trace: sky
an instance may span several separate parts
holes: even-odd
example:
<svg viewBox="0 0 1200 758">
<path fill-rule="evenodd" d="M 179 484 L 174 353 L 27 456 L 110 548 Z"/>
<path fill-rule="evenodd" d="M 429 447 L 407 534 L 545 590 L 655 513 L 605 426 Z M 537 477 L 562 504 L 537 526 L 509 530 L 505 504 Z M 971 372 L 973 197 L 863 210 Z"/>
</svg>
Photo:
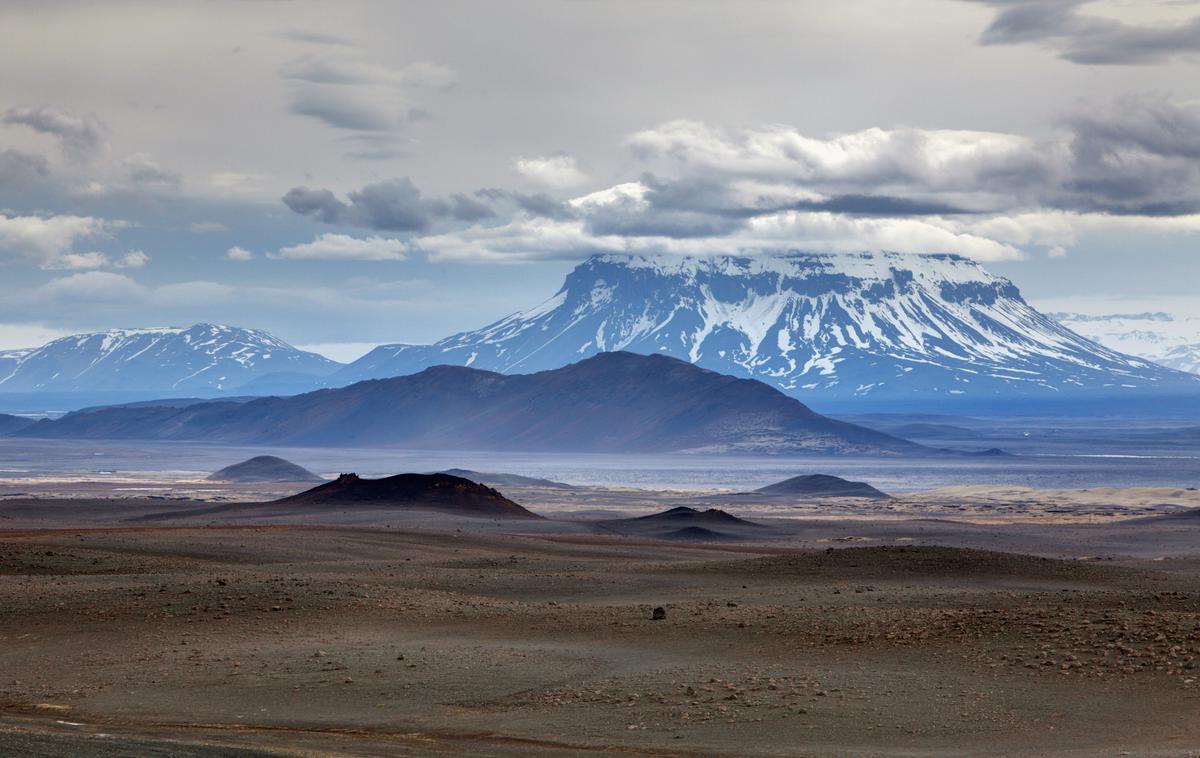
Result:
<svg viewBox="0 0 1200 758">
<path fill-rule="evenodd" d="M 792 250 L 963 253 L 1013 281 L 1044 310 L 1098 313 L 1162 310 L 1200 316 L 1200 2 L 1184 0 L 889 0 L 708 2 L 704 0 L 465 2 L 307 2 L 303 0 L 132 2 L 6 0 L 0 14 L 0 348 L 28 347 L 71 332 L 213 321 L 269 330 L 290 342 L 348 361 L 380 342 L 428 342 L 529 307 L 551 296 L 573 266 L 595 252 L 770 255 Z"/>
</svg>

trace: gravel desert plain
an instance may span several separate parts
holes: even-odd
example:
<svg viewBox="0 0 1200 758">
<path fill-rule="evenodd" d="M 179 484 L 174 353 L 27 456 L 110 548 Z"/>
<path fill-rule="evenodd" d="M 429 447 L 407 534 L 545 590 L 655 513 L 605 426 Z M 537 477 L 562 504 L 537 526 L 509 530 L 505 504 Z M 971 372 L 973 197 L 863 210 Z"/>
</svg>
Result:
<svg viewBox="0 0 1200 758">
<path fill-rule="evenodd" d="M 143 475 L 131 497 L 129 481 L 6 480 L 0 517 L 0 754 L 29 756 L 650 755 L 1188 755 L 1200 752 L 1200 514 L 1200 493 L 1184 488 L 1115 488 L 1040 493 L 1020 488 L 951 488 L 884 498 L 564 486 L 511 476 L 503 496 L 546 518 L 482 515 L 435 503 L 434 510 L 367 503 L 272 502 L 311 487 L 311 483 L 219 483 L 160 472 Z"/>
</svg>

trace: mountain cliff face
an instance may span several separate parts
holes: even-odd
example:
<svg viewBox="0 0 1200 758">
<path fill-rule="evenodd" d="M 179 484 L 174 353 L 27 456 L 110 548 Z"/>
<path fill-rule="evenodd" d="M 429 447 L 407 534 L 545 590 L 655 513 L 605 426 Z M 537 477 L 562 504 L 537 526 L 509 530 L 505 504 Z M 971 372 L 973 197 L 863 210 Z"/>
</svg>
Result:
<svg viewBox="0 0 1200 758">
<path fill-rule="evenodd" d="M 760 379 L 805 402 L 940 400 L 963 398 L 989 402 L 1031 398 L 1200 392 L 1200 380 L 1102 346 L 1075 333 L 1028 305 L 1012 282 L 990 274 L 972 260 L 952 255 L 855 254 L 851 255 L 798 254 L 782 257 L 704 258 L 596 256 L 574 269 L 559 292 L 542 304 L 475 331 L 453 335 L 431 346 L 382 345 L 332 377 L 335 382 L 408 374 L 436 364 L 463 365 L 504 372 L 528 372 L 557 367 L 599 352 L 616 350 L 669 355 L 723 373 Z"/>
<path fill-rule="evenodd" d="M 243 444 L 342 446 L 394 445 L 412 449 L 450 449 L 597 452 L 681 452 L 924 454 L 929 449 L 882 433 L 822 416 L 761 382 L 722 375 L 664 356 L 645 356 L 628 353 L 604 353 L 562 368 L 528 375 L 506 375 L 469 368 L 438 366 L 414 374 L 282 398 L 262 398 L 241 403 L 224 400 L 180 406 L 141 404 L 80 411 L 18 431 L 19 436 L 47 438 L 199 440 Z"/>
<path fill-rule="evenodd" d="M 316 354 L 298 350 L 264 331 L 210 324 L 199 324 L 185 328 L 119 329 L 64 337 L 37 349 L 0 354 L 0 392 L 93 392 L 109 390 L 210 394 L 235 389 L 252 380 L 281 372 L 294 372 L 324 377 L 342 365 Z"/>
</svg>

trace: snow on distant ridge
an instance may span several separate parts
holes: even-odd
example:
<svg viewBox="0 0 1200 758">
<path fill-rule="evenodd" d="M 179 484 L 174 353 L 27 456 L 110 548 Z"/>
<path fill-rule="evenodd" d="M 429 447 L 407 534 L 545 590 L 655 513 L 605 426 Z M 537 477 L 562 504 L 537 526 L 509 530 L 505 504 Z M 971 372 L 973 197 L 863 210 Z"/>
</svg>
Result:
<svg viewBox="0 0 1200 758">
<path fill-rule="evenodd" d="M 271 373 L 292 372 L 322 376 L 336 370 L 340 365 L 316 354 L 301 351 L 265 331 L 215 324 L 202 323 L 187 327 L 158 327 L 117 329 L 66 336 L 33 350 L 15 351 L 10 361 L 0 354 L 0 392 L 83 392 L 110 391 L 207 392 L 232 390 L 251 380 Z"/>
<path fill-rule="evenodd" d="M 1049 314 L 1068 328 L 1112 349 L 1139 356 L 1171 368 L 1200 375 L 1200 317 L 1182 317 L 1160 311 L 1136 313 L 1088 314 L 1069 312 L 1058 312 Z"/>
</svg>

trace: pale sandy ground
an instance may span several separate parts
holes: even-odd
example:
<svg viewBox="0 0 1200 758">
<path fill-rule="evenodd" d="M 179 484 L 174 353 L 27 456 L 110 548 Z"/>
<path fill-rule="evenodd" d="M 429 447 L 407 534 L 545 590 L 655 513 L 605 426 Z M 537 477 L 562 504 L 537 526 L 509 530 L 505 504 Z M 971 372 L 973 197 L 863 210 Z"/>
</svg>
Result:
<svg viewBox="0 0 1200 758">
<path fill-rule="evenodd" d="M 765 519 L 770 536 L 747 543 L 678 544 L 623 537 L 565 513 L 639 513 L 699 499 L 697 493 L 651 493 L 636 490 L 512 491 L 510 496 L 557 519 L 516 523 L 380 508 L 313 512 L 226 504 L 276 490 L 173 482 L 150 494 L 177 499 L 193 486 L 206 501 L 120 498 L 115 484 L 56 483 L 35 498 L 7 497 L 0 508 L 0 756 L 456 755 L 774 756 L 779 755 L 1200 755 L 1200 515 L 1191 492 L 1091 491 L 1047 494 L 991 490 L 922 493 L 897 503 L 831 502 L 784 505 L 736 501 L 738 515 L 806 516 Z M 1090 520 L 1051 511 L 1073 503 L 1080 509 L 1116 509 Z M 1002 519 L 994 510 L 1026 502 L 1029 513 Z M 966 514 L 939 504 L 972 503 Z M 50 491 L 73 494 L 68 500 L 45 499 Z"/>
</svg>

